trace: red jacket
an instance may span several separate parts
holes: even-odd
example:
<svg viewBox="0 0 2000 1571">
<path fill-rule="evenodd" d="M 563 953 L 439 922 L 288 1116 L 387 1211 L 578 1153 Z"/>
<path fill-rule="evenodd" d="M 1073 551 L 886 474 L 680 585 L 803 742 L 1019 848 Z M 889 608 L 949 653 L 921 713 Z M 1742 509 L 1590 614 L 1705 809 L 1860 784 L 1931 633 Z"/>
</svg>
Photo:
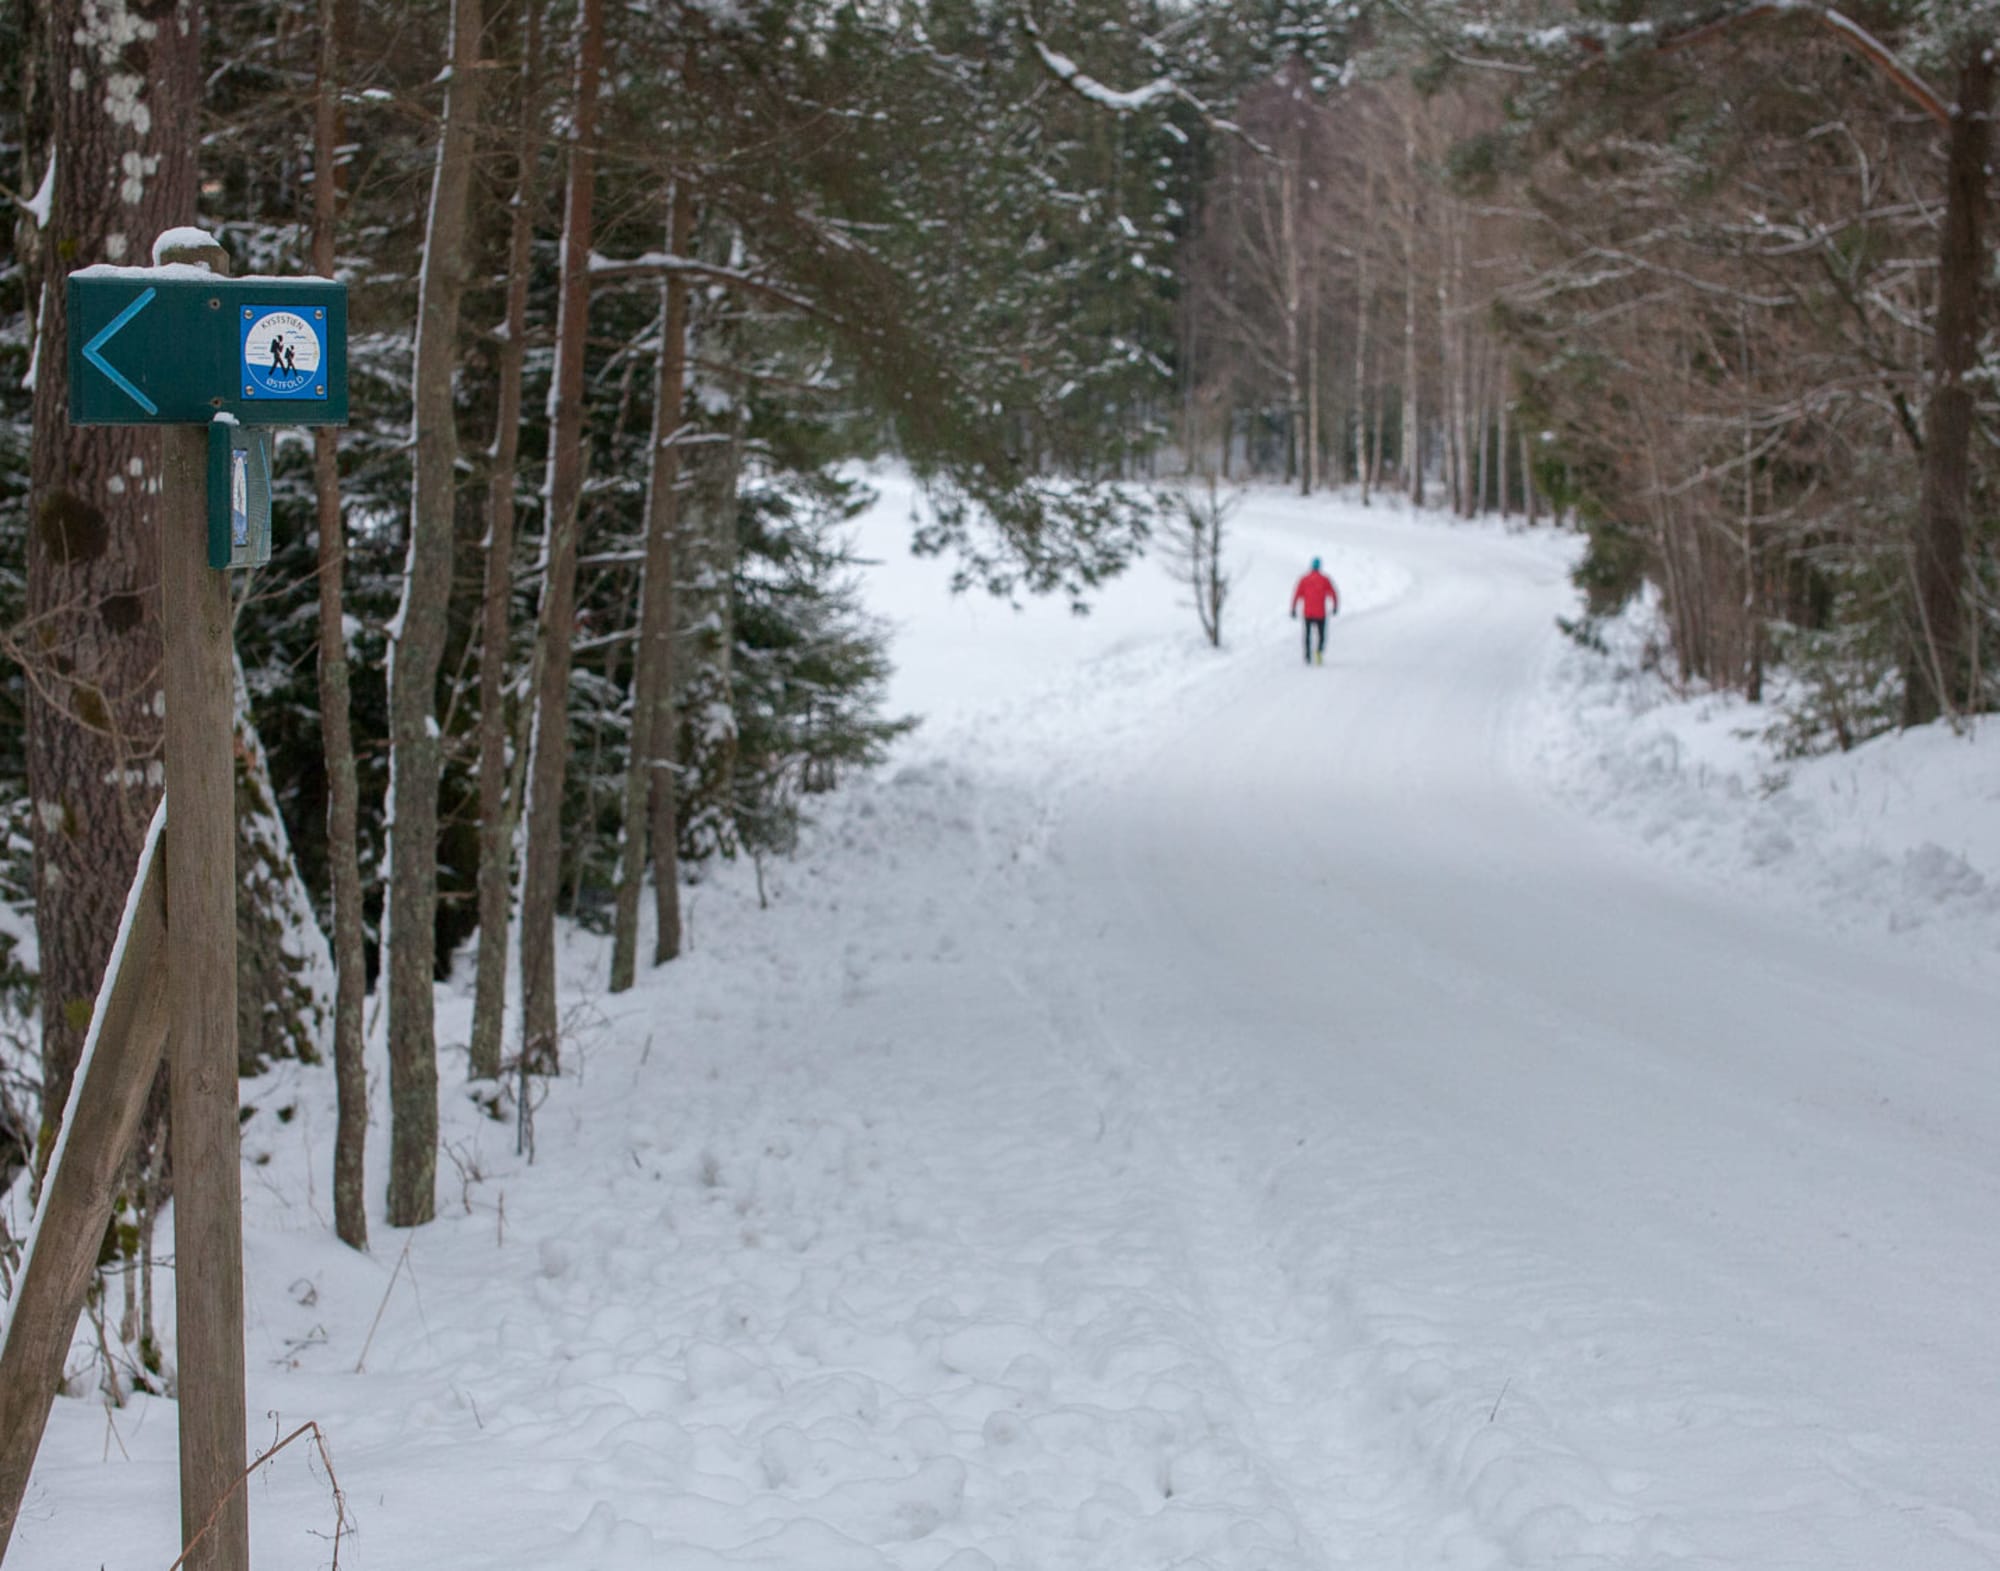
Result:
<svg viewBox="0 0 2000 1571">
<path fill-rule="evenodd" d="M 1298 581 L 1291 604 L 1295 610 L 1302 606 L 1306 617 L 1317 619 L 1325 617 L 1329 610 L 1338 611 L 1338 592 L 1332 581 L 1323 573 L 1316 570 L 1308 573 Z"/>
</svg>

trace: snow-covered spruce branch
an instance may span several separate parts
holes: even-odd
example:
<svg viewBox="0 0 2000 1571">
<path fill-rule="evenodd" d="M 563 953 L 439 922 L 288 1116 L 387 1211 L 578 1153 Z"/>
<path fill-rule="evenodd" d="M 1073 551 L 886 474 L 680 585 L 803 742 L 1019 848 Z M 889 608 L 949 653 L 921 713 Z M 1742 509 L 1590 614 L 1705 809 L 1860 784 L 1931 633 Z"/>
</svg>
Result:
<svg viewBox="0 0 2000 1571">
<path fill-rule="evenodd" d="M 1273 153 L 1235 121 L 1219 113 L 1167 71 L 1137 89 L 1115 89 L 1084 72 L 1071 58 L 1052 48 L 1032 14 L 1024 8 L 1018 14 L 1018 25 L 1043 67 L 1057 83 L 1092 104 L 1122 116 L 1177 100 L 1195 112 L 1211 130 L 1239 139 L 1265 157 Z"/>
</svg>

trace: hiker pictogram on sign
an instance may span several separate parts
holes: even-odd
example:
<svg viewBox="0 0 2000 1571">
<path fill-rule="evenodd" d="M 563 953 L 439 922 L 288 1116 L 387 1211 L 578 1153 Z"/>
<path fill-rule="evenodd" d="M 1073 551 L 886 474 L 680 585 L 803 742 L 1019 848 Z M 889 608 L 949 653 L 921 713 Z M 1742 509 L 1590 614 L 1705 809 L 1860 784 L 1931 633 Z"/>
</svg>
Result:
<svg viewBox="0 0 2000 1571">
<path fill-rule="evenodd" d="M 275 309 L 247 306 L 242 309 L 241 363 L 244 398 L 324 399 L 327 395 L 325 378 L 319 375 L 323 359 L 326 327 L 323 308 Z"/>
</svg>

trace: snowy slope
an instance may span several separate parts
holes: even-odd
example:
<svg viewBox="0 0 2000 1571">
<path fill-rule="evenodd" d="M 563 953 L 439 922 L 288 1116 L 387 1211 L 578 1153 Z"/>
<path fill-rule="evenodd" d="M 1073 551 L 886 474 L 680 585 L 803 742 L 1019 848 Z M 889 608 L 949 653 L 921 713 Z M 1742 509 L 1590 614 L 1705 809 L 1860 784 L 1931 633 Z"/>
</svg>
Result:
<svg viewBox="0 0 2000 1571">
<path fill-rule="evenodd" d="M 1999 1283 L 1992 926 L 1973 909 L 1890 933 L 1858 882 L 1829 920 L 1784 873 L 1757 872 L 1727 790 L 1702 831 L 1685 771 L 1603 785 L 1618 743 L 1552 621 L 1567 605 L 1568 543 L 1265 494 L 1240 515 L 1234 637 L 1215 655 L 1153 568 L 1114 585 L 1093 617 L 946 599 L 943 569 L 900 550 L 909 497 L 893 475 L 866 532 L 872 597 L 903 631 L 895 702 L 929 717 L 892 767 L 828 800 L 806 856 L 771 873 L 768 912 L 744 869 L 692 891 L 692 953 L 620 1000 L 602 996 L 603 944 L 572 941 L 569 1072 L 537 1110 L 535 1165 L 468 1103 L 449 1100 L 441 1221 L 357 1258 L 330 1242 L 324 1216 L 332 1102 L 323 1074 L 286 1069 L 249 1090 L 251 1406 L 264 1437 L 319 1419 L 357 1524 L 342 1567 L 861 1571 L 1426 1568 L 1956 1568 L 2000 1565 L 2000 1356 L 1986 1320 Z M 110 1417 L 91 1401 L 60 1402 L 9 1569 L 165 1567 L 174 1550 L 172 1406 L 144 1398 Z M 258 1479 L 251 1502 L 259 1571 L 328 1565 L 328 1489 L 295 1450 Z M 1895 764 L 1926 793 L 1927 838 L 1976 860 L 1983 746 Z M 1346 596 L 1324 669 L 1303 669 L 1282 604 L 1307 555 L 1322 554 Z M 462 1041 L 470 998 L 449 989 L 440 1036 Z M 1791 872 L 1822 866 L 1801 822 Z"/>
<path fill-rule="evenodd" d="M 1989 974 L 2000 957 L 2000 728 L 1987 719 L 1965 737 L 1942 725 L 1874 739 L 1848 752 L 1802 760 L 1784 760 L 1766 737 L 1774 715 L 1729 694 L 1676 695 L 1648 659 L 1648 643 L 1659 638 L 1657 609 L 1638 605 L 1608 627 L 1605 655 L 1567 649 L 1557 665 L 1537 739 L 1543 766 L 1567 799 L 1622 826 L 1660 853 L 1769 900 L 1787 901 L 1846 931 L 1911 933 L 1931 962 Z"/>
</svg>

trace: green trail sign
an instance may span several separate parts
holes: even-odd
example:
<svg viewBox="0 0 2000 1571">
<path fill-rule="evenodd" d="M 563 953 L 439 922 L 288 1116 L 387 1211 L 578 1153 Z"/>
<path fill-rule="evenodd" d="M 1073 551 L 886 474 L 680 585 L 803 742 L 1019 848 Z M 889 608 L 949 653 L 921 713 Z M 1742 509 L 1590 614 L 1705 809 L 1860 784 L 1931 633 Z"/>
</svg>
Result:
<svg viewBox="0 0 2000 1571">
<path fill-rule="evenodd" d="M 67 280 L 70 420 L 77 425 L 206 424 L 219 412 L 251 425 L 345 425 L 348 419 L 347 286 L 320 279 L 224 278 L 191 266 L 150 268 L 92 267 L 71 274 Z"/>
</svg>

